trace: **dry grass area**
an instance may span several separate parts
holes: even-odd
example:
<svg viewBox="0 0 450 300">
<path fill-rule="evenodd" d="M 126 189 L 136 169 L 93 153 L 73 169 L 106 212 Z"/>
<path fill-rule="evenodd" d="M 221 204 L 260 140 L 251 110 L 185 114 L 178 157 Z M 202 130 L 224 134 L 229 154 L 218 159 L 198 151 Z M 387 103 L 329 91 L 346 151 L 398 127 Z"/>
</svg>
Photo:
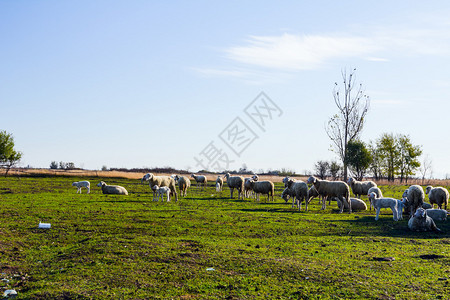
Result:
<svg viewBox="0 0 450 300">
<path fill-rule="evenodd" d="M 64 176 L 85 177 L 117 178 L 136 179 L 140 179 L 145 173 L 139 172 L 104 171 L 90 170 L 72 170 L 50 169 L 34 169 L 16 168 L 10 170 L 9 175 L 13 176 L 30 175 L 47 175 Z M 402 183 L 402 185 L 411 185 L 416 184 L 426 186 L 426 185 L 441 186 L 450 186 L 450 180 L 444 179 L 425 179 L 422 183 L 422 179 L 409 179 L 407 183 Z M 260 180 L 268 180 L 274 182 L 282 182 L 282 179 L 286 176 L 268 175 L 259 175 Z M 382 180 L 374 181 L 379 185 L 399 185 L 400 181 L 390 182 L 384 179 Z M 198 175 L 205 175 L 210 182 L 214 182 L 218 175 L 224 175 L 222 174 L 213 174 L 195 173 Z M 295 176 L 292 178 L 299 180 L 306 181 L 309 176 Z M 168 173 L 153 173 L 156 175 L 173 175 Z M 0 176 L 4 174 L 4 170 L 0 170 Z M 248 175 L 240 175 L 244 177 L 251 177 Z"/>
</svg>

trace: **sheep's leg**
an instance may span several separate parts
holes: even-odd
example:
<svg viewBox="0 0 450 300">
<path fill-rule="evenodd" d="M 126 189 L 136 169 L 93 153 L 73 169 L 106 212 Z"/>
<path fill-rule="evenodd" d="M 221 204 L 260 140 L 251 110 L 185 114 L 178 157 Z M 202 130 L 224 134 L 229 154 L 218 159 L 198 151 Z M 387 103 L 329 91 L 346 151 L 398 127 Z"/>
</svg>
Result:
<svg viewBox="0 0 450 300">
<path fill-rule="evenodd" d="M 87 194 L 91 193 L 90 192 L 90 187 L 87 187 Z"/>
<path fill-rule="evenodd" d="M 230 199 L 233 199 L 233 190 L 235 189 L 231 188 L 230 189 Z"/>
<path fill-rule="evenodd" d="M 348 201 L 347 198 L 343 198 L 346 199 L 344 200 L 348 202 L 349 212 L 350 213 L 352 213 L 351 201 L 349 197 Z"/>
<path fill-rule="evenodd" d="M 167 199 L 167 202 L 171 201 L 170 200 L 170 194 L 172 193 L 168 192 L 166 195 Z"/>
<path fill-rule="evenodd" d="M 382 208 L 379 207 L 377 208 L 376 209 L 376 215 L 375 220 L 378 220 L 379 218 L 380 209 Z"/>
</svg>

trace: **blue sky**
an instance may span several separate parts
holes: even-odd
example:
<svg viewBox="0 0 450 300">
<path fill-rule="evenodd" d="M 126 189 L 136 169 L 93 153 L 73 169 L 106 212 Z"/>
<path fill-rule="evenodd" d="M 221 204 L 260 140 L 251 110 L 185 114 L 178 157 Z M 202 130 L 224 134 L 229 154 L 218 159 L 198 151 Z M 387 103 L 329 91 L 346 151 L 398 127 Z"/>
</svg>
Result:
<svg viewBox="0 0 450 300">
<path fill-rule="evenodd" d="M 382 133 L 408 134 L 414 144 L 423 146 L 423 153 L 432 159 L 433 177 L 443 177 L 450 173 L 450 161 L 447 156 L 448 140 L 446 136 L 450 93 L 450 4 L 446 1 L 265 1 L 90 1 L 0 1 L 0 101 L 2 110 L 0 128 L 14 134 L 17 149 L 23 152 L 22 166 L 48 167 L 51 161 L 74 162 L 76 166 L 91 169 L 106 167 L 158 167 L 169 166 L 197 171 L 200 167 L 195 160 L 211 143 L 231 160 L 230 168 L 235 169 L 245 164 L 254 171 L 285 168 L 297 171 L 312 170 L 316 161 L 336 159 L 324 128 L 328 119 L 337 112 L 332 96 L 333 84 L 341 81 L 341 70 L 357 68 L 357 81 L 362 83 L 371 99 L 371 106 L 361 139 L 366 142 L 379 138 Z M 237 156 L 219 136 L 237 117 L 258 136 Z M 263 91 L 281 110 L 268 119 L 263 131 L 243 111 Z"/>
</svg>

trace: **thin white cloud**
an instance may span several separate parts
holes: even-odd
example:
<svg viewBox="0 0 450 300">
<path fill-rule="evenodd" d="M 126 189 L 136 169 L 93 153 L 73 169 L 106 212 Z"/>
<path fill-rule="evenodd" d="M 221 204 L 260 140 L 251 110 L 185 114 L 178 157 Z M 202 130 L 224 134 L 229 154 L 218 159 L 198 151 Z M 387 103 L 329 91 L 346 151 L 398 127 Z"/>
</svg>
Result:
<svg viewBox="0 0 450 300">
<path fill-rule="evenodd" d="M 275 69 L 290 70 L 305 70 L 316 69 L 331 59 L 370 55 L 378 49 L 378 46 L 369 39 L 361 37 L 341 36 L 300 35 L 286 34 L 279 36 L 252 36 L 246 41 L 246 45 L 232 47 L 225 50 L 227 57 L 234 61 L 250 65 Z"/>
</svg>

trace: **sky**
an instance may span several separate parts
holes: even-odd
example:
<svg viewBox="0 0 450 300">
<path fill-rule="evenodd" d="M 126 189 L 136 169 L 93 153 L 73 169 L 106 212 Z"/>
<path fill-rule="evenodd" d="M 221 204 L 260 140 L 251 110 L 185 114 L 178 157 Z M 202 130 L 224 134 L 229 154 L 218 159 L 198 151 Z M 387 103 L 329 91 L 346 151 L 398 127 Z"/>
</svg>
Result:
<svg viewBox="0 0 450 300">
<path fill-rule="evenodd" d="M 238 169 L 244 165 L 255 172 L 285 168 L 298 172 L 313 171 L 318 160 L 338 160 L 325 129 L 326 123 L 337 111 L 332 92 L 336 82 L 342 84 L 342 72 L 356 69 L 356 79 L 370 98 L 370 107 L 361 136 L 363 142 L 375 141 L 384 133 L 409 135 L 413 145 L 422 145 L 423 155 L 432 160 L 432 178 L 450 177 L 449 141 L 447 137 L 450 96 L 450 2 L 446 1 L 198 1 L 71 1 L 23 1 L 1 0 L 0 5 L 0 129 L 13 134 L 17 150 L 24 152 L 20 165 L 47 169 L 52 161 L 72 162 L 83 169 L 172 167 L 196 172 L 204 167 L 216 172 L 223 168 Z"/>
</svg>

